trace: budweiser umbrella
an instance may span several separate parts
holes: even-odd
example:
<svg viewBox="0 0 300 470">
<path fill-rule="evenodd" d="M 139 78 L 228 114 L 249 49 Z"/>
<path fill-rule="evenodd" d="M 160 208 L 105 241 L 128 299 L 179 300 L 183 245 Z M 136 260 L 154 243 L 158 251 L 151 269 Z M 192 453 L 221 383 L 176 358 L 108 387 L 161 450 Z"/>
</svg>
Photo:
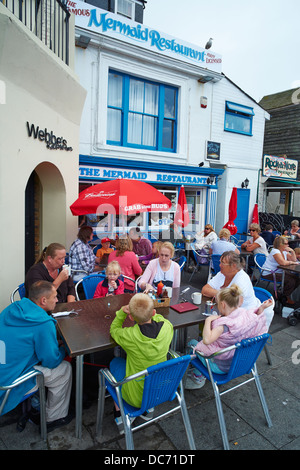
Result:
<svg viewBox="0 0 300 470">
<path fill-rule="evenodd" d="M 176 213 L 175 214 L 174 223 L 182 227 L 186 227 L 189 224 L 190 220 L 189 214 L 184 187 L 185 186 L 181 186 L 180 192 L 179 194 Z"/>
<path fill-rule="evenodd" d="M 235 235 L 237 232 L 237 228 L 234 222 L 237 216 L 237 188 L 233 187 L 232 192 L 231 198 L 229 204 L 229 219 L 227 223 L 225 224 L 223 228 L 227 228 L 230 231 L 231 235 Z"/>
<path fill-rule="evenodd" d="M 140 181 L 134 181 L 126 179 L 118 179 L 108 181 L 94 185 L 81 192 L 78 198 L 70 207 L 73 215 L 100 214 L 107 212 L 110 214 L 117 214 L 130 215 L 139 212 L 149 212 L 154 211 L 156 212 L 169 211 L 172 204 L 170 200 L 156 189 L 147 183 Z"/>
</svg>

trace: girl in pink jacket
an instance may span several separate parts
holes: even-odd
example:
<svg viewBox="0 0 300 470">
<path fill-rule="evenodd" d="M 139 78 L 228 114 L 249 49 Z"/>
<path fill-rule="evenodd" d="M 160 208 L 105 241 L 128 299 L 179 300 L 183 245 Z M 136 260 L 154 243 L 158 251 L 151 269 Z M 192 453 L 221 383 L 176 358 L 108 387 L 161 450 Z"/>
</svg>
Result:
<svg viewBox="0 0 300 470">
<path fill-rule="evenodd" d="M 106 278 L 98 284 L 95 291 L 94 298 L 105 297 L 105 296 L 123 294 L 124 292 L 124 282 L 119 279 L 121 272 L 121 267 L 117 261 L 113 261 L 108 264 L 105 272 Z"/>
<path fill-rule="evenodd" d="M 220 315 L 211 315 L 206 319 L 203 330 L 202 341 L 196 344 L 192 342 L 190 344 L 196 350 L 200 351 L 208 356 L 220 350 L 235 344 L 243 339 L 254 337 L 266 333 L 267 329 L 265 316 L 262 312 L 273 303 L 272 299 L 267 300 L 257 309 L 253 309 L 247 310 L 239 306 L 243 303 L 242 294 L 242 290 L 234 283 L 231 287 L 225 288 L 220 290 L 217 295 L 217 302 Z M 218 373 L 227 373 L 229 369 L 235 350 L 231 350 L 218 356 L 211 360 L 212 371 Z M 198 356 L 197 357 L 205 364 L 205 360 Z"/>
</svg>

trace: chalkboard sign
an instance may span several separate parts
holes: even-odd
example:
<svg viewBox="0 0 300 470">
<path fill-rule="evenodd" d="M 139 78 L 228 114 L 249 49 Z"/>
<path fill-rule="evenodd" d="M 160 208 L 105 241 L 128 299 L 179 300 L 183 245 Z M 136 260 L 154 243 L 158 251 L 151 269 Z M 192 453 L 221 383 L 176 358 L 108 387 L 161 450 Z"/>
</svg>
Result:
<svg viewBox="0 0 300 470">
<path fill-rule="evenodd" d="M 220 161 L 220 150 L 221 144 L 217 142 L 207 141 L 207 149 L 206 158 L 207 160 L 216 161 Z"/>
</svg>

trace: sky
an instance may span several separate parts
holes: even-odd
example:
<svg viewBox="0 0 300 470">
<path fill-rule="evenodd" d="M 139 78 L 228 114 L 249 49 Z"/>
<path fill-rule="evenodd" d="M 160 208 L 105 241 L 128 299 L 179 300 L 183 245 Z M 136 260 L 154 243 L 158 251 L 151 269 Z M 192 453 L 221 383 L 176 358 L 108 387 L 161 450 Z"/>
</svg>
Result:
<svg viewBox="0 0 300 470">
<path fill-rule="evenodd" d="M 151 0 L 147 0 L 144 16 L 144 25 L 204 48 L 209 38 L 213 37 L 213 45 L 211 50 L 222 55 L 223 66 L 222 71 L 227 77 L 258 102 L 264 96 L 294 88 L 300 88 L 300 36 L 299 32 L 300 0 Z"/>
</svg>

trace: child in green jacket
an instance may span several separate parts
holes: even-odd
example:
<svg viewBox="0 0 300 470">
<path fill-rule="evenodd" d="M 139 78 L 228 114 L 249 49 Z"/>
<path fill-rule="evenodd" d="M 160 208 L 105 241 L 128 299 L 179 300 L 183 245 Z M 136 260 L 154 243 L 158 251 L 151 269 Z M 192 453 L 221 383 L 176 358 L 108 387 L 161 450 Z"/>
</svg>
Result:
<svg viewBox="0 0 300 470">
<path fill-rule="evenodd" d="M 161 315 L 157 314 L 154 308 L 153 300 L 147 295 L 142 292 L 133 296 L 127 306 L 123 306 L 120 310 L 116 312 L 116 316 L 111 325 L 110 332 L 112 337 L 124 350 L 127 354 L 126 360 L 122 358 L 114 358 L 109 366 L 112 373 L 118 381 L 133 374 L 146 369 L 151 366 L 167 360 L 167 355 L 173 335 L 173 327 L 171 323 Z M 131 405 L 138 408 L 141 406 L 144 383 L 141 378 L 129 382 L 122 386 L 122 395 L 125 401 Z M 133 326 L 124 328 L 122 326 L 128 314 L 135 323 Z M 119 413 L 115 413 L 116 418 Z"/>
</svg>

